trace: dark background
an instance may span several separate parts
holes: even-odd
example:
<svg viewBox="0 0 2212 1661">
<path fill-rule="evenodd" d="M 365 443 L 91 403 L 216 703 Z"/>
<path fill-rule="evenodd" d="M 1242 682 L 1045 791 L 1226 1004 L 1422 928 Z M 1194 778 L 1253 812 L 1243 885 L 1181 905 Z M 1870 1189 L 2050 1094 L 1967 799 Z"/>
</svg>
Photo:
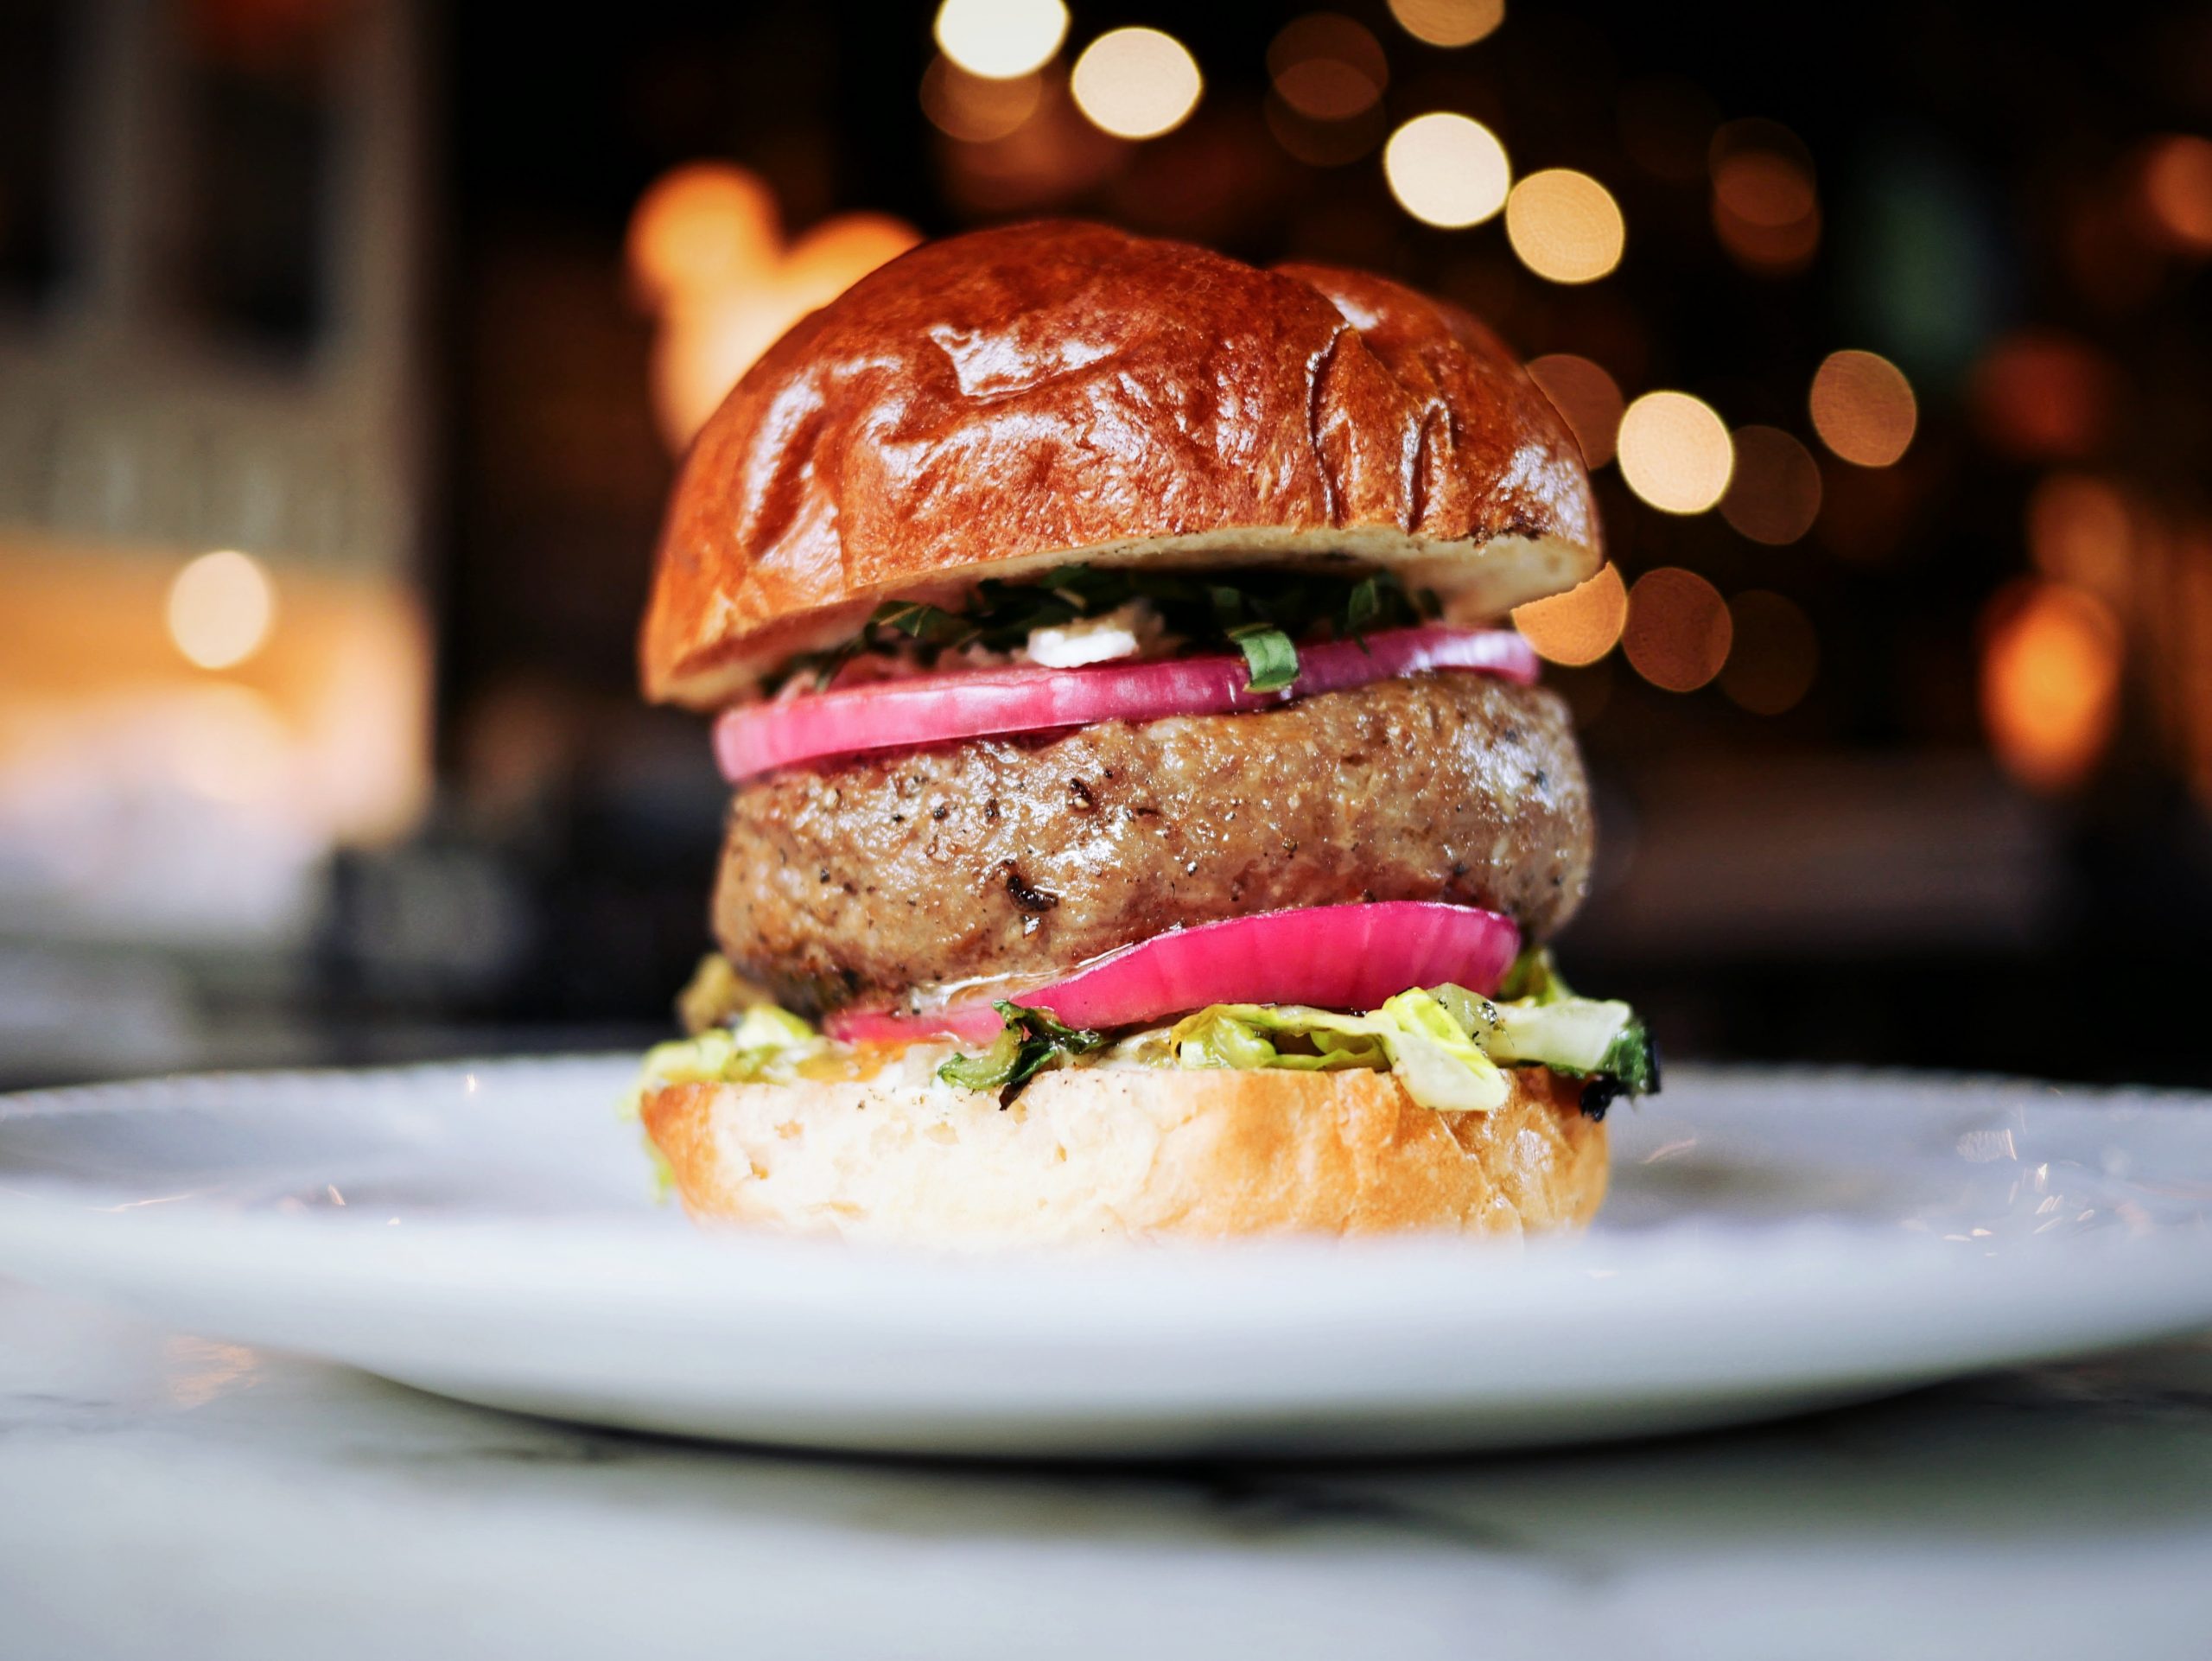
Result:
<svg viewBox="0 0 2212 1661">
<path fill-rule="evenodd" d="M 671 462 L 647 396 L 654 325 L 625 276 L 624 235 L 641 194 L 672 166 L 719 158 L 774 188 L 789 234 L 855 208 L 896 215 L 928 235 L 1047 211 L 1203 240 L 1252 260 L 1312 256 L 1382 269 L 1470 304 L 1526 356 L 1570 352 L 1599 362 L 1628 395 L 1668 386 L 1799 436 L 1822 462 L 1822 511 L 1802 540 L 1765 547 L 1712 512 L 1678 518 L 1647 508 L 1609 466 L 1597 475 L 1611 552 L 1629 580 L 1660 565 L 1786 596 L 1811 620 L 1819 660 L 1807 692 L 1781 713 L 1753 714 L 1714 684 L 1683 695 L 1650 685 L 1619 654 L 1552 675 L 1576 705 L 1601 791 L 1602 879 L 1563 953 L 1579 983 L 1640 1002 L 1676 1054 L 1994 1069 L 2069 1078 L 2209 1082 L 2200 940 L 2212 920 L 2212 688 L 2195 668 L 2212 649 L 2211 323 L 2203 253 L 2163 239 L 2138 201 L 2150 146 L 2212 130 L 2212 15 L 2198 5 L 2113 5 L 2050 16 L 2016 6 L 1522 5 L 1484 41 L 1449 51 L 1413 41 L 1379 3 L 1334 7 L 1372 31 L 1390 72 L 1373 135 L 1427 109 L 1472 113 L 1502 137 L 1516 171 L 1573 166 L 1605 182 L 1629 226 L 1620 270 L 1586 287 L 1549 284 L 1517 263 L 1497 220 L 1461 232 L 1424 228 L 1391 200 L 1375 147 L 1334 167 L 1294 160 L 1268 127 L 1268 41 L 1307 7 L 1129 7 L 1077 3 L 1061 65 L 1105 28 L 1128 22 L 1171 29 L 1199 60 L 1205 96 L 1185 125 L 1007 201 L 922 113 L 931 8 L 632 3 L 563 15 L 492 4 L 416 10 L 422 202 L 419 582 L 435 626 L 435 794 L 410 837 L 333 854 L 311 947 L 282 986 L 194 993 L 207 1058 L 263 1060 L 272 1030 L 311 1032 L 310 1053 L 341 1059 L 503 1043 L 629 1042 L 655 1028 L 698 951 L 722 799 L 699 720 L 636 704 L 631 644 Z M 220 226 L 194 290 L 265 353 L 310 352 L 319 315 L 315 147 L 327 141 L 327 74 L 306 3 L 201 7 L 257 37 L 209 126 L 243 192 L 213 191 L 201 212 Z M 2028 503 L 2054 473 L 2094 479 L 2130 504 L 2126 557 L 2098 598 L 2121 640 L 2119 714 L 2067 780 L 2022 780 L 1993 754 L 1984 717 L 1989 640 L 2035 584 L 2075 580 L 2031 561 Z M 1746 117 L 1781 124 L 1809 156 L 1821 213 L 1818 249 L 1800 270 L 1747 267 L 1716 234 L 1706 162 L 1713 132 Z M 1919 404 L 1913 445 L 1894 467 L 1853 468 L 1821 449 L 1805 415 L 1813 372 L 1839 347 L 1881 352 L 1907 373 Z M 30 70 L 60 10 L 0 4 L 0 138 L 16 187 L 52 162 L 50 83 Z M 30 316 L 71 275 L 22 188 L 0 225 L 0 262 Z M 392 894 L 488 888 L 494 919 L 465 943 L 394 937 Z M 2005 379 L 2004 354 L 2026 340 L 2069 353 L 2058 372 Z"/>
</svg>

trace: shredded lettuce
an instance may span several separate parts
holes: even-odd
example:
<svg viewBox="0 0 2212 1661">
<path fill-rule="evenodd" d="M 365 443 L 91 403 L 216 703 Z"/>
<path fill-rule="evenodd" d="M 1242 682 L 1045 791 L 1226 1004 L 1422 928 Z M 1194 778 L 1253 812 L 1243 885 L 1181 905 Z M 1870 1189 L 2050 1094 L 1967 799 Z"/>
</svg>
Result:
<svg viewBox="0 0 2212 1661">
<path fill-rule="evenodd" d="M 798 1064 L 825 1051 L 830 1044 L 806 1021 L 774 1005 L 762 1002 L 747 1009 L 734 1026 L 713 1027 L 690 1038 L 658 1044 L 647 1051 L 635 1082 L 617 1107 L 619 1117 L 632 1122 L 640 1119 L 643 1098 L 648 1091 L 672 1084 L 796 1080 Z M 653 1167 L 656 1198 L 664 1201 L 675 1186 L 674 1174 L 665 1156 L 648 1135 L 642 1139 Z"/>
<path fill-rule="evenodd" d="M 774 1005 L 760 1003 L 746 1010 L 734 1027 L 715 1027 L 692 1038 L 658 1044 L 645 1053 L 638 1079 L 620 1106 L 624 1117 L 637 1118 L 644 1095 L 650 1090 L 673 1084 L 768 1081 L 787 1083 L 794 1081 L 798 1064 L 826 1051 L 829 1041 L 802 1019 Z"/>
<path fill-rule="evenodd" d="M 1313 1070 L 1363 1067 L 1394 1072 L 1419 1104 L 1434 1109 L 1485 1111 L 1503 1104 L 1508 1091 L 1502 1071 L 1434 994 L 1417 990 L 1398 995 L 1367 1015 L 1350 1015 L 1293 1005 L 1215 1005 L 1184 1020 L 1171 1033 L 1177 1064 L 1184 1067 L 1287 1068 Z"/>
<path fill-rule="evenodd" d="M 1415 1101 L 1432 1109 L 1486 1111 L 1503 1104 L 1507 1091 L 1500 1065 L 1537 1065 L 1590 1082 L 1584 1093 L 1585 1108 L 1598 1113 L 1617 1095 L 1656 1091 L 1660 1082 L 1656 1053 L 1643 1024 L 1626 1003 L 1577 997 L 1557 974 L 1546 951 L 1531 951 L 1514 965 L 1503 989 L 1515 995 L 1491 1000 L 1453 984 L 1408 990 L 1362 1015 L 1294 1006 L 1214 1005 L 1186 1018 L 1170 1030 L 1168 1048 L 1175 1064 L 1188 1068 L 1322 1070 L 1365 1066 L 1396 1073 Z"/>
<path fill-rule="evenodd" d="M 936 1076 L 964 1089 L 1003 1091 L 1007 1100 L 1045 1066 L 1109 1062 L 1197 1069 L 1325 1071 L 1364 1069 L 1395 1073 L 1415 1102 L 1434 1110 L 1486 1111 L 1503 1104 L 1509 1093 L 1503 1067 L 1535 1065 L 1585 1081 L 1581 1106 L 1594 1117 L 1618 1096 L 1655 1092 L 1661 1084 L 1657 1051 L 1641 1020 L 1625 1002 L 1579 997 L 1558 974 L 1547 951 L 1531 949 L 1515 963 L 1494 999 L 1449 983 L 1407 990 L 1363 1014 L 1290 1005 L 1216 1004 L 1173 1023 L 1121 1037 L 1066 1027 L 1046 1011 L 1003 1002 L 996 1006 L 1006 1025 L 989 1047 L 945 1060 Z M 622 1111 L 634 1119 L 647 1090 L 686 1082 L 797 1082 L 804 1066 L 836 1048 L 806 1021 L 770 1003 L 754 1001 L 734 1022 L 650 1049 Z"/>
<path fill-rule="evenodd" d="M 1575 995 L 1559 974 L 1548 950 L 1533 948 L 1522 953 L 1503 983 L 1496 1021 L 1497 1031 L 1487 1047 L 1498 1060 L 1535 1062 L 1567 1075 L 1591 1079 L 1592 1088 L 1585 1091 L 1585 1105 L 1599 1108 L 1616 1095 L 1656 1093 L 1662 1085 L 1658 1050 L 1640 1017 L 1624 1002 L 1590 1000 Z"/>
</svg>

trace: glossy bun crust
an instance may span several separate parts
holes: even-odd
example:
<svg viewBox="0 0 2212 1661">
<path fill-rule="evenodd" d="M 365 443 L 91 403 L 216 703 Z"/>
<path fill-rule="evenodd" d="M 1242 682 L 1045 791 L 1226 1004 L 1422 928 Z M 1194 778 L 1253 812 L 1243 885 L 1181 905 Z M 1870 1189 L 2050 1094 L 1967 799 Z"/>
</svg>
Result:
<svg viewBox="0 0 2212 1661">
<path fill-rule="evenodd" d="M 1426 1230 L 1504 1236 L 1584 1226 L 1600 1206 L 1608 1178 L 1605 1130 L 1579 1111 L 1580 1084 L 1538 1068 L 1510 1070 L 1510 1099 L 1491 1113 L 1433 1111 L 1415 1104 L 1392 1075 L 1363 1071 L 1325 1072 L 1192 1071 L 1115 1066 L 1046 1071 L 1002 1111 L 995 1094 L 906 1083 L 676 1084 L 647 1094 L 641 1112 L 690 1213 L 702 1220 L 907 1246 L 961 1248 L 1297 1233 L 1344 1235 Z"/>
<path fill-rule="evenodd" d="M 975 232 L 925 245 L 880 268 L 786 334 L 742 379 L 701 432 L 682 468 L 660 544 L 640 653 L 647 696 L 705 708 L 741 697 L 785 657 L 846 639 L 883 597 L 925 597 L 984 576 L 1015 576 L 1071 559 L 1213 565 L 1347 558 L 1393 569 L 1444 595 L 1454 620 L 1475 621 L 1581 581 L 1602 562 L 1587 474 L 1566 423 L 1487 329 L 1460 309 L 1372 275 L 1301 264 L 1263 270 L 1197 247 L 1080 223 L 1044 222 Z"/>
</svg>

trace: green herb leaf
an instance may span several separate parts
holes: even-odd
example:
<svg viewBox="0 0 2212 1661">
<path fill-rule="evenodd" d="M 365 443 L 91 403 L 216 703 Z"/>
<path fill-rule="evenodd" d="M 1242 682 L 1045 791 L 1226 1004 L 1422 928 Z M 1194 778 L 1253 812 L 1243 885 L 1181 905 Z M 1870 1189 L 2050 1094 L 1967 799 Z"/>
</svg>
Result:
<svg viewBox="0 0 2212 1661">
<path fill-rule="evenodd" d="M 1497 995 L 1501 1001 L 1528 1001 L 1539 1005 L 1549 1005 L 1573 997 L 1574 994 L 1558 972 L 1548 948 L 1530 946 L 1523 950 L 1506 972 Z"/>
<path fill-rule="evenodd" d="M 1202 651 L 1236 644 L 1246 658 L 1253 690 L 1280 690 L 1294 680 L 1295 641 L 1315 637 L 1359 640 L 1374 630 L 1415 625 L 1440 610 L 1434 595 L 1408 590 L 1394 573 L 1249 568 L 1198 577 L 1165 571 L 1070 564 L 1020 584 L 991 578 L 978 582 L 957 611 L 919 601 L 893 601 L 881 605 L 858 634 L 836 648 L 794 658 L 783 665 L 777 680 L 808 672 L 824 688 L 851 658 L 863 651 L 897 648 L 932 662 L 940 652 L 972 647 L 1003 652 L 1020 648 L 1033 630 L 1102 614 L 1133 601 L 1147 601 L 1158 614 L 1165 632 Z"/>
<path fill-rule="evenodd" d="M 940 644 L 954 640 L 967 630 L 963 619 L 936 606 L 923 602 L 889 601 L 880 606 L 870 619 L 870 627 L 889 628 L 920 641 Z"/>
<path fill-rule="evenodd" d="M 1372 626 L 1383 614 L 1383 603 L 1378 577 L 1370 576 L 1355 586 L 1347 598 L 1343 616 L 1343 633 L 1364 647 L 1363 632 Z"/>
<path fill-rule="evenodd" d="M 1106 1041 L 1096 1030 L 1074 1028 L 1061 1022 L 1047 1009 L 1022 1006 L 1008 1001 L 997 1001 L 993 1006 L 1007 1022 L 1020 1024 L 1033 1036 L 1049 1041 L 1077 1053 L 1085 1053 L 1101 1047 Z"/>
<path fill-rule="evenodd" d="M 976 1054 L 959 1054 L 942 1064 L 937 1076 L 946 1083 L 973 1090 L 994 1089 L 1007 1084 L 1018 1061 L 1024 1035 L 1019 1028 L 1008 1024 L 988 1049 Z"/>
<path fill-rule="evenodd" d="M 1229 636 L 1243 655 L 1249 671 L 1247 691 L 1265 692 L 1286 689 L 1295 682 L 1299 671 L 1298 650 L 1287 633 L 1270 623 L 1251 623 L 1230 630 Z"/>
<path fill-rule="evenodd" d="M 1595 1075 L 1617 1080 L 1621 1087 L 1631 1095 L 1655 1094 L 1661 1089 L 1661 1068 L 1656 1046 L 1640 1018 L 1624 1028 L 1608 1049 Z"/>
<path fill-rule="evenodd" d="M 1107 1041 L 1103 1033 L 1066 1027 L 1048 1012 L 1001 1001 L 993 1005 L 1006 1023 L 992 1047 L 978 1054 L 957 1056 L 940 1066 L 938 1076 L 945 1082 L 971 1089 L 1003 1088 L 1002 1106 L 1057 1053 L 1082 1054 L 1097 1049 Z"/>
</svg>

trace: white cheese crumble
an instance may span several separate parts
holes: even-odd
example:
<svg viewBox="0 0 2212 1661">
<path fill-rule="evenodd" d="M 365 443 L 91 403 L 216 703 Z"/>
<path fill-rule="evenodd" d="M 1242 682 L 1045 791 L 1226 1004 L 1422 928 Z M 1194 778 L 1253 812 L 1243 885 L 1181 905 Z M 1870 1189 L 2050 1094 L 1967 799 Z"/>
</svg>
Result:
<svg viewBox="0 0 2212 1661">
<path fill-rule="evenodd" d="M 1148 601 L 1135 600 L 1096 617 L 1076 620 L 1066 624 L 1033 629 L 1027 637 L 1027 655 L 1031 662 L 1046 667 L 1070 668 L 1140 657 L 1160 633 L 1160 621 Z"/>
</svg>

